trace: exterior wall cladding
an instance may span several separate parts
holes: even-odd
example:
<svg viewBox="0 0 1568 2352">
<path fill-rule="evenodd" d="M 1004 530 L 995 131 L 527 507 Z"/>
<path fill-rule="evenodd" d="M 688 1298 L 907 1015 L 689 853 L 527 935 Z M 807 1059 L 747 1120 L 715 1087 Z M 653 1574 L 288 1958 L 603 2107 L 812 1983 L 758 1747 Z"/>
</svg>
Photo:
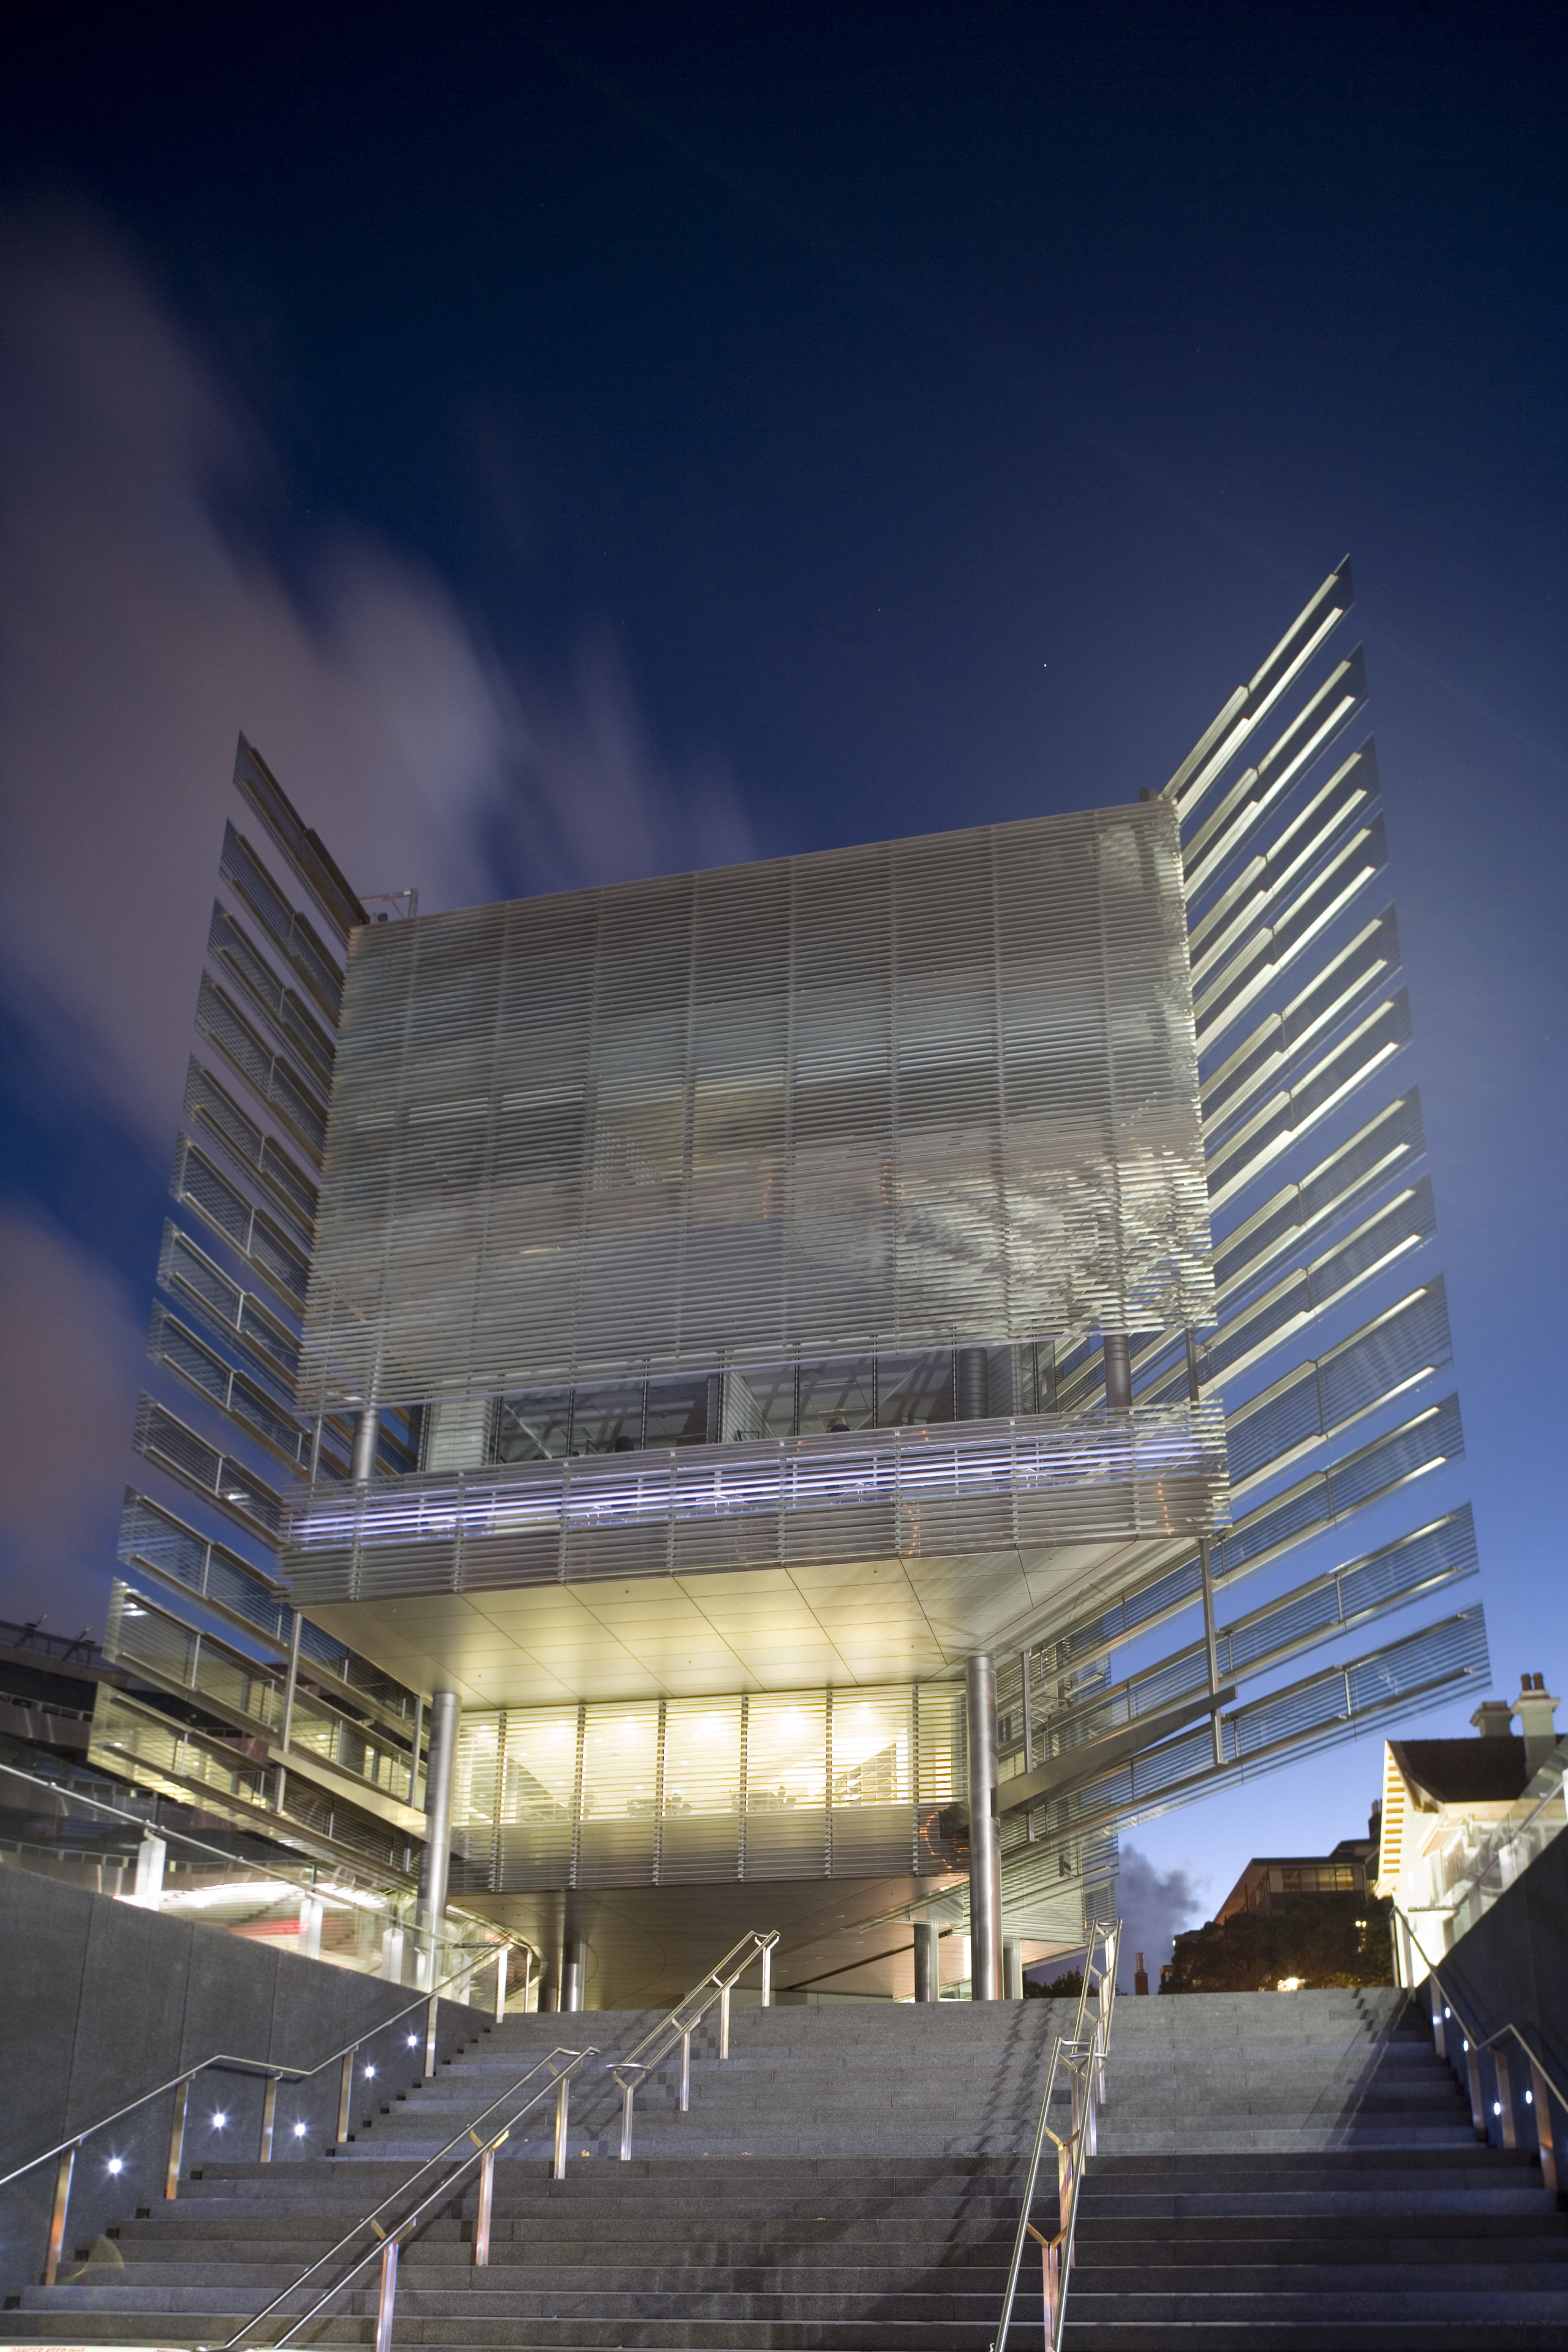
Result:
<svg viewBox="0 0 1568 2352">
<path fill-rule="evenodd" d="M 1176 811 L 1155 802 L 478 909 L 356 931 L 351 953 L 300 1381 L 304 1408 L 413 1402 L 837 1354 L 904 1352 L 1207 1322 L 1214 1304 Z"/>
<path fill-rule="evenodd" d="M 320 1601 L 426 1590 L 884 1558 L 959 1559 L 1006 1548 L 1209 1533 L 1225 1495 L 1220 1417 L 1183 1397 L 1134 1423 L 1051 1412 L 1057 1335 L 1189 1328 L 1214 1311 L 1176 812 L 1155 802 L 361 929 L 352 949 L 300 1375 L 305 1410 L 422 1408 L 424 1482 L 316 1497 L 294 1558 L 297 1590 Z M 428 1479 L 469 1472 L 460 1505 Z"/>
<path fill-rule="evenodd" d="M 297 1393 L 302 1428 L 376 1412 L 407 1432 L 408 1457 L 356 1485 L 327 1460 L 289 1496 L 282 1559 L 296 1602 L 418 1684 L 482 1663 L 465 1692 L 460 1844 L 476 1887 L 750 1875 L 789 1807 L 815 1822 L 787 1871 L 952 1870 L 940 1806 L 963 1787 L 962 1656 L 996 1651 L 1005 1913 L 1023 1934 L 1112 1866 L 1118 1825 L 1485 1684 L 1482 1612 L 1454 1595 L 1478 1567 L 1468 1507 L 1449 1490 L 1463 1450 L 1415 1087 L 1371 740 L 1349 736 L 1365 706 L 1361 656 L 1330 649 L 1352 600 L 1348 563 L 1333 573 L 1165 786 L 1138 804 L 355 929 L 351 941 Z M 710 1648 L 689 1675 L 647 1635 L 656 1607 L 702 1612 Z M 697 1704 L 722 1727 L 733 1769 L 681 1761 Z M 888 1837 L 861 1854 L 835 1815 L 875 1791 Z M 550 1664 L 500 1690 L 548 1597 Z M 772 1618 L 784 1590 L 818 1647 L 786 1655 Z M 781 1692 L 801 1755 L 774 1758 Z M 851 1731 L 850 1690 L 878 1725 Z"/>
</svg>

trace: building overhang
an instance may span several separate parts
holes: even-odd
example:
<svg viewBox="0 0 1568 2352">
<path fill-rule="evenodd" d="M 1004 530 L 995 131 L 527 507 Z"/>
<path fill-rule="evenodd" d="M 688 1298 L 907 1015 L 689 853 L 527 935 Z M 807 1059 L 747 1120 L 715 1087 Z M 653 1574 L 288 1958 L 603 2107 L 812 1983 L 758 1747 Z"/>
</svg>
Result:
<svg viewBox="0 0 1568 2352">
<path fill-rule="evenodd" d="M 1037 1416 L 589 1457 L 303 1491 L 292 1500 L 286 1561 L 297 1603 L 417 1687 L 455 1686 L 474 1705 L 530 1706 L 552 1700 L 904 1681 L 946 1674 L 970 1652 L 1162 1568 L 1212 1531 L 1226 1499 L 1223 1422 L 1216 1408 L 1182 1404 L 1122 1413 Z"/>
</svg>

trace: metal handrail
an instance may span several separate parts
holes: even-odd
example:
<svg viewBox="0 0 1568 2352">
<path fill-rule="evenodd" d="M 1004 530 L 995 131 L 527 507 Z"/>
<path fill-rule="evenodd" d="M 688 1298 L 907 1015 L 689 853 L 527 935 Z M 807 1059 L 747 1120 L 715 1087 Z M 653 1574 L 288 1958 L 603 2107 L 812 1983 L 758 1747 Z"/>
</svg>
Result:
<svg viewBox="0 0 1568 2352">
<path fill-rule="evenodd" d="M 307 2070 L 226 2053 L 213 2053 L 107 2115 L 101 2116 L 64 2140 L 0 2177 L 0 2189 L 52 2158 L 58 2159 L 42 2284 L 55 2284 L 63 2249 L 68 2211 L 77 2155 L 86 2139 L 172 2091 L 175 2094 L 163 2189 L 166 2201 L 176 2198 L 192 2084 L 198 2074 L 215 2066 L 266 2076 L 258 2161 L 270 2163 L 279 2083 L 310 2081 L 337 2062 L 342 2067 L 336 2136 L 340 2140 L 347 2135 L 352 2099 L 353 2062 L 363 2042 L 393 2027 L 422 2006 L 426 2011 L 425 2070 L 427 2074 L 434 2067 L 439 1996 L 446 1987 L 472 1973 L 471 1958 L 442 1981 Z M 512 1948 L 510 1938 L 500 1949 Z"/>
<path fill-rule="evenodd" d="M 682 2045 L 679 2108 L 684 2115 L 689 2108 L 691 2033 L 717 2000 L 721 2008 L 720 2060 L 729 2057 L 731 1990 L 738 1979 L 759 1956 L 762 1962 L 762 2007 L 771 2007 L 771 1955 L 779 1939 L 779 1930 L 750 1931 L 610 2070 L 622 2093 L 623 2107 L 620 2159 L 631 2160 L 634 2098 L 648 2074 L 679 2039 Z"/>
<path fill-rule="evenodd" d="M 1460 2026 L 1472 2124 L 1479 2137 L 1488 2137 L 1479 2060 L 1479 2052 L 1490 2052 L 1499 2079 L 1499 2105 L 1504 2147 L 1517 2147 L 1517 2127 L 1507 2055 L 1496 2046 L 1512 2038 L 1529 2063 L 1533 2079 L 1530 2100 L 1535 2110 L 1537 2148 L 1544 2185 L 1555 2194 L 1559 2186 L 1555 2138 L 1551 2124 L 1550 2102 L 1552 2097 L 1568 2116 L 1568 2096 L 1518 2025 L 1510 2020 L 1483 2038 L 1467 2020 L 1457 1998 L 1445 1984 L 1436 1963 L 1431 1960 L 1407 1915 L 1393 1901 L 1390 1907 L 1426 1966 L 1429 1981 L 1438 1996 L 1431 2002 L 1431 2021 L 1436 2054 L 1449 2063 L 1445 2028 L 1449 2015 Z"/>
<path fill-rule="evenodd" d="M 379 2252 L 383 2259 L 383 2278 L 375 2338 L 380 2352 L 389 2347 L 399 2243 L 432 2203 L 447 2199 L 464 2172 L 475 2162 L 484 2162 L 479 2226 L 476 2228 L 474 2267 L 487 2265 L 495 2155 L 517 2123 L 553 2088 L 557 2094 L 552 2178 L 564 2179 L 570 2084 L 597 2046 L 574 2051 L 558 2046 L 510 2085 L 369 2212 L 360 2217 L 331 2248 L 212 2352 L 231 2352 L 324 2266 L 343 2252 L 364 2230 L 374 2231 L 376 2242 L 306 2312 L 292 2321 L 270 2349 L 278 2352 L 349 2284 Z M 465 2138 L 475 2144 L 450 2174 L 426 2194 L 388 2231 L 381 2228 L 381 2217 L 426 2173 L 441 2164 Z M 562 2058 L 568 2060 L 487 2141 L 479 2140 L 475 2130 L 544 2068 Z"/>
<path fill-rule="evenodd" d="M 1041 2248 L 1046 2336 L 1048 2352 L 1059 2352 L 1081 2182 L 1087 2160 L 1097 2152 L 1097 2109 L 1104 2102 L 1106 2057 L 1116 1990 L 1115 1980 L 1121 1922 L 1093 1931 L 1088 1946 L 1073 2036 L 1058 2036 L 1053 2043 L 997 2329 L 990 2352 L 1005 2352 L 1024 2254 L 1031 2237 Z M 1047 2238 L 1029 2219 L 1047 2138 L 1058 2150 L 1058 2230 L 1054 2238 Z M 1071 2078 L 1072 2118 L 1066 2142 L 1049 2126 L 1049 2111 L 1063 2063 Z M 1092 1979 L 1098 1993 L 1098 2012 L 1092 2032 L 1086 2037 L 1083 2030 Z M 1093 1958 L 1097 1942 L 1102 1949 L 1098 1969 Z"/>
</svg>

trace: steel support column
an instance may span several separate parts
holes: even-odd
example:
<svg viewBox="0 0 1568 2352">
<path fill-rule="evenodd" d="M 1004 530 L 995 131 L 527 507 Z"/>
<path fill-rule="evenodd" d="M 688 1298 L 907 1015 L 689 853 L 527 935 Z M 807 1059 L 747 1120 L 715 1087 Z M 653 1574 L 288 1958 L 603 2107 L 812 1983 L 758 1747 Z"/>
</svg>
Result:
<svg viewBox="0 0 1568 2352">
<path fill-rule="evenodd" d="M 376 1448 L 379 1432 L 379 1410 L 367 1408 L 359 1412 L 355 1419 L 351 1471 L 352 1483 L 357 1486 L 367 1484 L 374 1475 Z"/>
<path fill-rule="evenodd" d="M 1105 1402 L 1108 1409 L 1122 1411 L 1131 1409 L 1132 1402 L 1130 1337 L 1126 1333 L 1103 1333 L 1102 1341 L 1105 1383 Z"/>
<path fill-rule="evenodd" d="M 940 1929 L 934 1923 L 916 1922 L 914 1926 L 914 1998 L 917 2002 L 931 2002 L 940 2000 Z"/>
<path fill-rule="evenodd" d="M 439 1934 L 446 1909 L 451 1835 L 451 1814 L 458 1709 L 457 1694 L 438 1691 L 432 1702 L 426 1798 L 426 1842 L 419 1876 L 417 1906 L 420 1922 L 432 1937 L 432 1984 L 438 1979 L 434 1940 Z"/>
<path fill-rule="evenodd" d="M 994 1664 L 989 1653 L 971 1654 L 966 1664 L 966 1696 L 970 1859 L 969 1863 L 972 1999 L 992 2001 L 1002 1997 L 999 1828 L 995 1810 L 997 1764 Z"/>
</svg>

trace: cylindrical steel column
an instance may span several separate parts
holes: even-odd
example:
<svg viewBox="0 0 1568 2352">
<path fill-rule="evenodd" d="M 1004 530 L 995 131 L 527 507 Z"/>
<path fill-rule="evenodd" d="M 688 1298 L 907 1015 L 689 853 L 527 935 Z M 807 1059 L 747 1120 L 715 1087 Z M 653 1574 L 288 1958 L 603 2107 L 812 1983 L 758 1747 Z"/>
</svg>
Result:
<svg viewBox="0 0 1568 2352">
<path fill-rule="evenodd" d="M 987 1350 L 984 1348 L 972 1346 L 955 1349 L 953 1361 L 953 1416 L 956 1421 L 987 1418 L 989 1409 Z"/>
<path fill-rule="evenodd" d="M 917 1922 L 914 1926 L 914 1998 L 917 2002 L 932 2002 L 940 2000 L 940 1928 L 933 1923 Z"/>
<path fill-rule="evenodd" d="M 374 1476 L 379 1426 L 379 1411 L 374 1407 L 360 1411 L 355 1422 L 351 1472 L 352 1482 L 356 1485 L 365 1484 Z"/>
<path fill-rule="evenodd" d="M 563 2011 L 579 2012 L 584 2008 L 586 1969 L 586 1945 L 583 1940 L 569 1941 L 564 1947 L 560 2006 Z"/>
<path fill-rule="evenodd" d="M 971 1654 L 966 1664 L 966 1690 L 970 1863 L 969 1866 L 972 2000 L 993 2000 L 1002 1997 L 999 1829 L 995 1812 L 996 1761 L 995 1666 L 989 1653 Z"/>
<path fill-rule="evenodd" d="M 1132 1402 L 1130 1339 L 1128 1335 L 1106 1332 L 1102 1338 L 1106 1407 L 1114 1410 L 1130 1410 Z"/>
<path fill-rule="evenodd" d="M 1023 1972 L 1022 1942 L 1005 1938 L 1003 1945 L 1003 1997 L 1008 2000 L 1022 2000 L 1025 1997 Z"/>
<path fill-rule="evenodd" d="M 451 1835 L 451 1811 L 458 1710 L 458 1696 L 452 1692 L 437 1692 L 431 1705 L 428 1761 L 426 1794 L 426 1843 L 419 1877 L 417 1906 L 420 1920 L 433 1938 L 439 1931 L 446 1909 Z"/>
</svg>

